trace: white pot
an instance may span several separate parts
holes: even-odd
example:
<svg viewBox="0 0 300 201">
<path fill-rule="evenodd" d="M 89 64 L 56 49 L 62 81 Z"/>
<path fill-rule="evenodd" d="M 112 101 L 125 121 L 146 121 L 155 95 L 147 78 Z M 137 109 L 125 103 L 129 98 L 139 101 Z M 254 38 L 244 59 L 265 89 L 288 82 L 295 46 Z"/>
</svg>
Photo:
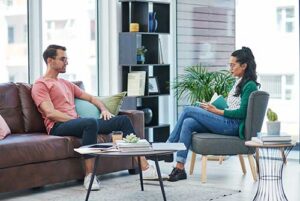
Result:
<svg viewBox="0 0 300 201">
<path fill-rule="evenodd" d="M 267 131 L 268 135 L 280 135 L 280 121 L 269 121 L 265 122 L 267 123 Z"/>
</svg>

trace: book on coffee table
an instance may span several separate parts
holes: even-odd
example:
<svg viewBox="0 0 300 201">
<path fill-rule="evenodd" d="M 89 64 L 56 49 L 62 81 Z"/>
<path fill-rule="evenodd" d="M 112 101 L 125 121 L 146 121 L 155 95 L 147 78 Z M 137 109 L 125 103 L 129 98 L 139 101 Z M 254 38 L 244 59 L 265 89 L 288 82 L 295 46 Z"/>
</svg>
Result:
<svg viewBox="0 0 300 201">
<path fill-rule="evenodd" d="M 177 151 L 182 150 L 186 150 L 186 148 L 184 144 L 185 143 L 152 143 L 152 146 L 153 150 L 175 150 Z"/>
</svg>

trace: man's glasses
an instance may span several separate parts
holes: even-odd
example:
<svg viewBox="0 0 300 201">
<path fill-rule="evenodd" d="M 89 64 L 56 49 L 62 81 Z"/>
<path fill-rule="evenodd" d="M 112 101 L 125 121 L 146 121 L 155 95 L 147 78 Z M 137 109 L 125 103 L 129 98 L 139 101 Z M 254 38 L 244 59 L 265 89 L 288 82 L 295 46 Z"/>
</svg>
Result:
<svg viewBox="0 0 300 201">
<path fill-rule="evenodd" d="M 68 60 L 68 58 L 66 57 L 62 57 L 58 58 L 55 58 L 63 62 L 67 62 Z"/>
</svg>

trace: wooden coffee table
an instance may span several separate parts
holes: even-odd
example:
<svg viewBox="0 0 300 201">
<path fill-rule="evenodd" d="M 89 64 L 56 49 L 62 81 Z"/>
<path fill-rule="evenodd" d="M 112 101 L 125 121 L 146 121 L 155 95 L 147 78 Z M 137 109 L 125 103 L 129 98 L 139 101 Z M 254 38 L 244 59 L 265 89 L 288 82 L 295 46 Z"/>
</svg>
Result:
<svg viewBox="0 0 300 201">
<path fill-rule="evenodd" d="M 156 151 L 136 152 L 104 152 L 94 153 L 88 154 L 95 156 L 95 163 L 91 179 L 85 200 L 88 201 L 91 189 L 92 184 L 94 179 L 98 163 L 100 157 L 137 157 L 138 159 L 139 174 L 140 178 L 141 191 L 144 191 L 143 179 L 141 165 L 140 157 L 143 156 L 152 156 L 154 159 L 157 172 L 159 178 L 158 178 L 160 185 L 161 191 L 163 196 L 163 200 L 166 201 L 166 197 L 164 189 L 163 180 L 161 176 L 160 167 L 159 168 L 158 158 L 159 156 L 164 155 L 172 154 L 176 150 L 165 150 L 163 151 Z"/>
</svg>

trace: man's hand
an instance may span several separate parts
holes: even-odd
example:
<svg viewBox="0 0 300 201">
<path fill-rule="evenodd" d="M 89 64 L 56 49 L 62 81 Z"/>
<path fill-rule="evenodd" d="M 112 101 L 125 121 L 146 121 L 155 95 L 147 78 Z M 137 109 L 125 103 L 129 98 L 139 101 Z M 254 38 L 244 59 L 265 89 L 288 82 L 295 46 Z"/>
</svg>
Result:
<svg viewBox="0 0 300 201">
<path fill-rule="evenodd" d="M 103 111 L 102 111 L 100 115 L 100 119 L 104 118 L 102 119 L 107 120 L 108 120 L 112 118 L 113 117 L 115 116 L 108 111 L 106 110 Z"/>
</svg>

